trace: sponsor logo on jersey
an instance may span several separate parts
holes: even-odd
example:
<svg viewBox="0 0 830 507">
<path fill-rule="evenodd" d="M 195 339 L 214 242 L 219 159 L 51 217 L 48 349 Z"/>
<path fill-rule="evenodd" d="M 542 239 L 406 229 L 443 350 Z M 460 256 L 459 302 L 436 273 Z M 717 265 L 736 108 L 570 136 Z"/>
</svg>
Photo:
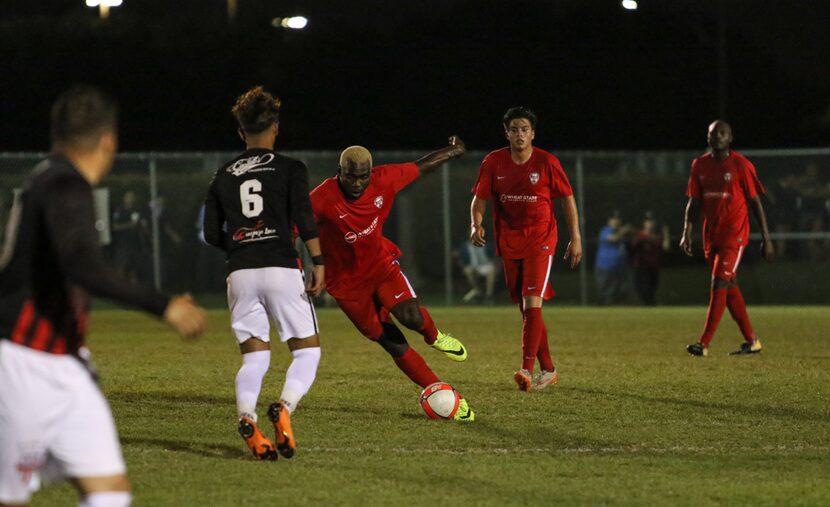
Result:
<svg viewBox="0 0 830 507">
<path fill-rule="evenodd" d="M 235 231 L 232 237 L 233 241 L 240 243 L 244 243 L 275 239 L 279 238 L 276 229 L 267 227 L 262 220 L 259 220 L 252 228 L 244 227 L 240 228 Z"/>
<path fill-rule="evenodd" d="M 521 195 L 503 194 L 499 197 L 501 202 L 518 202 L 529 203 L 538 201 L 538 196 L 534 195 Z"/>
<path fill-rule="evenodd" d="M 540 178 L 540 174 L 537 172 L 531 172 L 529 175 L 529 179 L 532 185 L 533 184 L 534 185 L 538 183 Z"/>
<path fill-rule="evenodd" d="M 360 238 L 365 237 L 373 233 L 376 229 L 380 218 L 376 216 L 368 227 L 358 232 L 351 231 L 345 234 L 343 239 L 348 243 L 352 243 L 356 242 Z"/>
<path fill-rule="evenodd" d="M 378 209 L 382 208 L 384 201 L 384 200 L 382 196 L 377 196 L 374 200 L 374 204 Z"/>
<path fill-rule="evenodd" d="M 730 182 L 732 178 L 732 174 L 730 172 L 726 172 L 723 177 L 726 182 Z"/>
<path fill-rule="evenodd" d="M 704 192 L 703 197 L 709 199 L 725 199 L 731 197 L 731 194 L 728 192 Z"/>
<path fill-rule="evenodd" d="M 264 167 L 275 159 L 275 155 L 271 153 L 262 155 L 251 157 L 239 160 L 227 168 L 227 171 L 231 173 L 235 176 L 240 176 L 249 172 L 273 171 L 277 169 L 273 167 Z"/>
</svg>

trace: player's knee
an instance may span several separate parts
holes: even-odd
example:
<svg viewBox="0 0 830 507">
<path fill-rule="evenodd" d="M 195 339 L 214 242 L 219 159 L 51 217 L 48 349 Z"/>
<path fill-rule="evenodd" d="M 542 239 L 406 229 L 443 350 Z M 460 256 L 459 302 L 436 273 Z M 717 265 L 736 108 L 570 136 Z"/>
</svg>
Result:
<svg viewBox="0 0 830 507">
<path fill-rule="evenodd" d="M 85 495 L 79 503 L 79 507 L 128 507 L 131 503 L 132 497 L 129 491 L 103 491 L 101 492 L 96 492 Z"/>
<path fill-rule="evenodd" d="M 417 330 L 423 326 L 423 318 L 417 305 L 407 305 L 406 307 L 402 308 L 398 312 L 394 313 L 395 316 L 401 324 L 410 329 Z"/>
<path fill-rule="evenodd" d="M 377 341 L 385 351 L 394 357 L 400 357 L 405 353 L 409 346 L 404 336 L 395 324 L 385 323 L 383 325 L 384 332 Z"/>
</svg>

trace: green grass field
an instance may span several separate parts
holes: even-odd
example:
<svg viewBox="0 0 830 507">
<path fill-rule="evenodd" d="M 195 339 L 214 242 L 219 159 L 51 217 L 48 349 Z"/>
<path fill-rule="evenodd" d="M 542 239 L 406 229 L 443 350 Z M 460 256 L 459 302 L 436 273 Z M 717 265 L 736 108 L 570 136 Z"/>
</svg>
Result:
<svg viewBox="0 0 830 507">
<path fill-rule="evenodd" d="M 726 315 L 707 358 L 688 357 L 683 346 L 697 337 L 706 308 L 586 309 L 549 305 L 544 311 L 561 380 L 554 388 L 534 393 L 519 393 L 511 380 L 520 356 L 520 318 L 514 308 L 435 308 L 432 312 L 440 328 L 462 338 L 471 353 L 467 363 L 454 363 L 424 345 L 418 334 L 406 334 L 439 376 L 462 392 L 476 412 L 476 422 L 465 424 L 426 420 L 417 403 L 419 388 L 409 382 L 380 348 L 361 337 L 338 310 L 319 310 L 324 353 L 316 383 L 292 419 L 299 445 L 295 459 L 255 463 L 235 431 L 234 377 L 240 361 L 225 311 L 212 311 L 209 333 L 198 343 L 182 343 L 159 322 L 130 311 L 104 310 L 93 314 L 91 343 L 120 432 L 137 506 L 315 505 L 830 505 L 830 307 L 753 307 L 748 311 L 766 348 L 760 356 L 727 357 L 740 342 L 736 325 Z M 290 355 L 278 344 L 261 400 L 278 396 Z M 48 487 L 34 497 L 33 505 L 76 505 L 75 493 L 65 485 Z"/>
</svg>

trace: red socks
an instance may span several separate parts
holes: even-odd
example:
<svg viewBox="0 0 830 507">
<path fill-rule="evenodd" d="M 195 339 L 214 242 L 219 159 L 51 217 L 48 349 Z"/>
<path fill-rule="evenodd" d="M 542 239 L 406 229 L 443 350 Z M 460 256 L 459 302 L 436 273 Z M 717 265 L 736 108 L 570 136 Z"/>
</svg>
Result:
<svg viewBox="0 0 830 507">
<path fill-rule="evenodd" d="M 400 370 L 406 374 L 412 381 L 422 387 L 425 387 L 440 380 L 428 366 L 422 356 L 415 351 L 412 347 L 408 347 L 405 353 L 399 357 L 393 357 L 394 361 Z"/>
<path fill-rule="evenodd" d="M 544 325 L 542 318 L 541 308 L 526 308 L 523 312 L 522 347 L 522 368 L 532 371 L 538 354 Z"/>
<path fill-rule="evenodd" d="M 554 371 L 554 365 L 550 354 L 547 330 L 543 320 L 542 319 L 541 334 L 537 356 L 539 363 L 541 369 L 547 371 Z"/>
<path fill-rule="evenodd" d="M 734 286 L 728 290 L 726 304 L 732 317 L 737 323 L 746 341 L 751 342 L 755 339 L 754 332 L 750 324 L 749 318 L 746 311 L 746 306 L 741 292 L 738 286 Z"/>
<path fill-rule="evenodd" d="M 711 288 L 710 301 L 704 330 L 700 338 L 700 342 L 707 348 L 712 339 L 726 307 L 727 295 L 727 289 L 723 288 Z"/>
<path fill-rule="evenodd" d="M 423 326 L 417 331 L 424 336 L 424 341 L 429 345 L 432 345 L 436 341 L 438 334 L 437 327 L 429 314 L 425 308 L 419 307 L 420 313 L 423 319 Z"/>
</svg>

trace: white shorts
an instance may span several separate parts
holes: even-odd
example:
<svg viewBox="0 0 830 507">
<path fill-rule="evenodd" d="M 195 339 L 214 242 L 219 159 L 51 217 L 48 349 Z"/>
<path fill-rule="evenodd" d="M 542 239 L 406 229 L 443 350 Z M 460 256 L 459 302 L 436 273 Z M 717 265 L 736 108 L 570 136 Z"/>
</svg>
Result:
<svg viewBox="0 0 830 507">
<path fill-rule="evenodd" d="M 281 343 L 293 338 L 305 338 L 318 334 L 318 326 L 313 304 L 306 292 L 302 272 L 295 268 L 270 267 L 266 268 L 244 269 L 231 272 L 227 279 L 228 300 L 231 314 L 231 326 L 239 344 L 253 337 L 270 342 L 270 328 L 269 315 L 278 329 Z"/>
<path fill-rule="evenodd" d="M 0 340 L 0 503 L 25 503 L 29 501 L 34 485 L 41 479 L 51 482 L 58 479 L 121 475 L 126 471 L 114 422 L 106 400 L 86 369 L 77 358 L 66 355 L 56 355 L 31 349 L 5 340 Z"/>
</svg>

